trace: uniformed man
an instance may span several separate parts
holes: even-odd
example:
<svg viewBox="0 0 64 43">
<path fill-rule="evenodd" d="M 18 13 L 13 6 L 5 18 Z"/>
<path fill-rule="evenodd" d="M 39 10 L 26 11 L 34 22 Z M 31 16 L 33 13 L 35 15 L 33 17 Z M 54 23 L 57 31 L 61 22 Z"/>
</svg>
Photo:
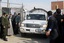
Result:
<svg viewBox="0 0 64 43">
<path fill-rule="evenodd" d="M 7 36 L 7 31 L 9 27 L 9 22 L 6 16 L 6 13 L 3 13 L 2 18 L 2 39 L 5 41 L 7 41 L 6 34 Z"/>
</svg>

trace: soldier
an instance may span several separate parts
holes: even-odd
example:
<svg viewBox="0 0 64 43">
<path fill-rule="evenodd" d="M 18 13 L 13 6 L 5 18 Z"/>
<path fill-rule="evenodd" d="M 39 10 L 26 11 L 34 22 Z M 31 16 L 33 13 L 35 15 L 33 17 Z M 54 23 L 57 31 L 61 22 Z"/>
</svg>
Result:
<svg viewBox="0 0 64 43">
<path fill-rule="evenodd" d="M 3 13 L 2 18 L 2 39 L 5 41 L 7 41 L 6 34 L 7 36 L 7 31 L 10 26 L 9 27 L 9 22 L 7 16 L 6 18 L 6 13 Z"/>
</svg>

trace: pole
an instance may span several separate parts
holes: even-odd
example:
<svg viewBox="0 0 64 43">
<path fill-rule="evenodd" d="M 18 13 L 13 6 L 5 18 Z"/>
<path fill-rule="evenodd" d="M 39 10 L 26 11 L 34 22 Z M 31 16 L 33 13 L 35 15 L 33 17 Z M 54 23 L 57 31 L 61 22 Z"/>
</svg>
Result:
<svg viewBox="0 0 64 43">
<path fill-rule="evenodd" d="M 1 0 L 0 1 L 0 9 L 1 7 Z"/>
<path fill-rule="evenodd" d="M 22 3 L 21 12 L 21 23 L 23 20 L 23 5 Z"/>
<path fill-rule="evenodd" d="M 2 12 L 1 3 L 2 0 L 0 0 L 0 18 L 2 16 Z"/>
<path fill-rule="evenodd" d="M 9 9 L 9 0 L 7 0 L 7 6 Z"/>
</svg>

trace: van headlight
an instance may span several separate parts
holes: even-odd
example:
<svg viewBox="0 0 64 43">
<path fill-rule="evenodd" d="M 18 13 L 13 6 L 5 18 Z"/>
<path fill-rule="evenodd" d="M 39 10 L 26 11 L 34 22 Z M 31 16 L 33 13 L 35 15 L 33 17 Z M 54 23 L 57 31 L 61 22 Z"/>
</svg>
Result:
<svg viewBox="0 0 64 43">
<path fill-rule="evenodd" d="M 44 32 L 45 32 L 46 29 L 41 30 Z"/>
<path fill-rule="evenodd" d="M 43 28 L 46 28 L 47 26 L 48 25 L 43 25 Z"/>
<path fill-rule="evenodd" d="M 22 27 L 24 27 L 24 24 L 21 24 Z"/>
</svg>

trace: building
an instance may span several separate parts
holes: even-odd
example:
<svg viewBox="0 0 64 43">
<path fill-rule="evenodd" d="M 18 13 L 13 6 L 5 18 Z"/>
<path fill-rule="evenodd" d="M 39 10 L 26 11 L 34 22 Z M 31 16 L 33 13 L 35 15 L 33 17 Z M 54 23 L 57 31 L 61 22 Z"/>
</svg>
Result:
<svg viewBox="0 0 64 43">
<path fill-rule="evenodd" d="M 55 2 L 51 2 L 51 9 L 54 13 L 56 9 L 59 8 L 63 11 L 61 12 L 64 12 L 64 1 L 53 1 Z"/>
</svg>

